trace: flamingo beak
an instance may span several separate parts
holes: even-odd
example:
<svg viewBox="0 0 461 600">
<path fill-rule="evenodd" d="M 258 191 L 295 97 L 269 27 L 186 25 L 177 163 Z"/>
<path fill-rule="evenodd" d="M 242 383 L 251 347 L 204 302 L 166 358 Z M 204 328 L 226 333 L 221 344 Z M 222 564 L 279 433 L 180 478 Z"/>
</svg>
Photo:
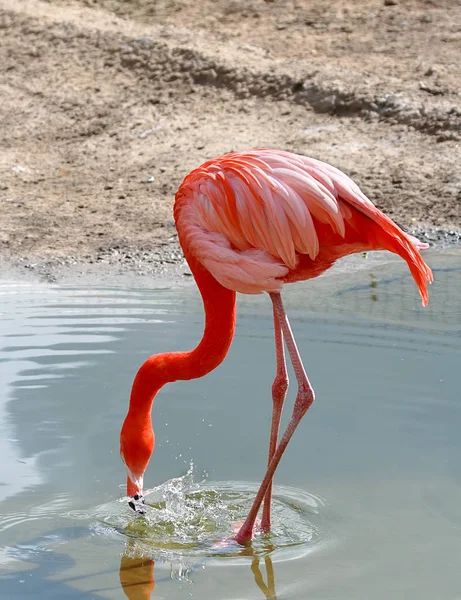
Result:
<svg viewBox="0 0 461 600">
<path fill-rule="evenodd" d="M 143 496 L 141 495 L 143 494 L 135 494 L 132 498 L 128 503 L 129 506 L 138 514 L 145 514 L 146 511 L 144 510 L 143 505 L 145 505 L 145 501 Z"/>
<path fill-rule="evenodd" d="M 144 506 L 145 502 L 142 491 L 143 489 L 143 477 L 141 476 L 137 478 L 133 477 L 133 474 L 128 470 L 127 481 L 127 494 L 130 498 L 128 504 L 136 513 L 141 514 L 145 514 Z"/>
</svg>

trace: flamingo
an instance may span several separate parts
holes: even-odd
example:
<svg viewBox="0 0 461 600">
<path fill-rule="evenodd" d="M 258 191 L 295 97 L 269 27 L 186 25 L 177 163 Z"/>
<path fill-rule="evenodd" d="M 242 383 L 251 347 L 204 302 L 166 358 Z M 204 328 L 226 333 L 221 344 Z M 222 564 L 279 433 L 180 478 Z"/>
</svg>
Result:
<svg viewBox="0 0 461 600">
<path fill-rule="evenodd" d="M 201 378 L 220 365 L 226 356 L 234 336 L 236 317 L 236 293 L 253 294 L 267 292 L 272 303 L 275 340 L 276 373 L 272 388 L 272 413 L 267 470 L 247 517 L 232 539 L 243 545 L 252 539 L 254 526 L 262 503 L 261 530 L 268 531 L 271 525 L 270 511 L 273 475 L 297 426 L 314 401 L 314 391 L 305 371 L 282 300 L 281 291 L 285 284 L 317 277 L 331 267 L 337 259 L 356 252 L 387 250 L 398 255 L 406 261 L 419 290 L 423 306 L 428 304 L 427 284 L 432 282 L 434 276 L 419 252 L 428 246 L 404 232 L 369 200 L 352 180 L 337 168 L 318 160 L 284 151 L 263 148 L 239 153 L 230 153 L 204 163 L 185 177 L 175 196 L 174 216 L 180 244 L 201 295 L 205 313 L 204 335 L 195 349 L 185 352 L 171 352 L 150 356 L 140 368 L 133 382 L 128 411 L 121 430 L 121 456 L 127 467 L 127 491 L 130 507 L 143 513 L 143 477 L 153 451 L 155 438 L 151 422 L 151 409 L 156 394 L 168 382 Z M 291 418 L 285 431 L 279 440 L 280 419 L 288 387 L 284 345 L 288 352 L 297 382 L 297 393 Z"/>
</svg>

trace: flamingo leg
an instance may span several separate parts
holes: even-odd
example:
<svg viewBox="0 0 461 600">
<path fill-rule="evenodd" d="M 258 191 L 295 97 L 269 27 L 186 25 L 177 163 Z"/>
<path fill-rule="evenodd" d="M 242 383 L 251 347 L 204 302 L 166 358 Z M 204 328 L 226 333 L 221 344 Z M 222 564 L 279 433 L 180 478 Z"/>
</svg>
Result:
<svg viewBox="0 0 461 600">
<path fill-rule="evenodd" d="M 272 418 L 268 458 L 268 468 L 276 450 L 283 406 L 286 396 L 289 382 L 286 365 L 282 331 L 282 326 L 280 321 L 278 312 L 275 307 L 273 294 L 270 294 L 273 305 L 274 326 L 276 357 L 276 375 L 272 387 L 272 399 L 273 403 L 272 412 Z M 269 485 L 264 498 L 261 526 L 262 531 L 269 531 L 271 524 L 271 513 L 272 481 Z"/>
<path fill-rule="evenodd" d="M 259 510 L 268 488 L 272 480 L 274 473 L 289 442 L 300 421 L 315 399 L 314 391 L 305 372 L 303 364 L 297 348 L 283 304 L 280 293 L 270 293 L 275 311 L 277 313 L 298 384 L 298 390 L 291 418 L 271 460 L 263 480 L 247 517 L 241 528 L 234 538 L 239 543 L 243 545 L 252 539 L 253 528 Z"/>
</svg>

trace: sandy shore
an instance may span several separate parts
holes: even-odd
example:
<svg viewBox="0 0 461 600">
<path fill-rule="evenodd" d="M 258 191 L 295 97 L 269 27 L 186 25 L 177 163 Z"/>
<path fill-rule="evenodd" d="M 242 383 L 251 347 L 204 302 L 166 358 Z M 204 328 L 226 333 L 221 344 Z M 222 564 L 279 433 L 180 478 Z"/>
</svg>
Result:
<svg viewBox="0 0 461 600">
<path fill-rule="evenodd" d="M 269 146 L 307 154 L 336 165 L 355 179 L 368 196 L 402 226 L 419 232 L 432 243 L 457 243 L 461 226 L 461 112 L 460 97 L 461 7 L 448 0 L 358 0 L 354 2 L 239 0 L 158 1 L 86 0 L 76 1 L 0 0 L 0 203 L 1 207 L 0 254 L 4 268 L 32 272 L 53 281 L 70 272 L 155 275 L 186 273 L 171 216 L 174 193 L 187 171 L 209 158 L 232 150 Z"/>
</svg>

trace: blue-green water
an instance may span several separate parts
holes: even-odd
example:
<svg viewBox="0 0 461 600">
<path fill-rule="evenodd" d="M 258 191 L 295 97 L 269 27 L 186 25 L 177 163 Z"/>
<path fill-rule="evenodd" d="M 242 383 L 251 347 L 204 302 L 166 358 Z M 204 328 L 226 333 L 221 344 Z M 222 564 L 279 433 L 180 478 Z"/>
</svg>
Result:
<svg viewBox="0 0 461 600">
<path fill-rule="evenodd" d="M 160 392 L 152 411 L 157 443 L 145 480 L 152 515 L 139 520 L 123 502 L 125 474 L 117 449 L 133 375 L 146 357 L 155 352 L 194 347 L 202 332 L 201 302 L 193 285 L 147 289 L 128 288 L 66 287 L 1 281 L 0 418 L 0 598 L 109 598 L 129 598 L 298 599 L 459 599 L 461 586 L 458 564 L 461 548 L 461 392 L 461 252 L 426 255 L 436 274 L 427 310 L 422 308 L 414 285 L 403 263 L 358 258 L 319 280 L 286 288 L 285 299 L 296 338 L 318 397 L 292 441 L 276 475 L 274 536 L 258 536 L 251 548 L 241 549 L 223 542 L 232 531 L 232 522 L 243 516 L 264 473 L 269 432 L 274 358 L 270 302 L 264 297 L 240 297 L 236 339 L 224 364 L 204 379 L 169 385 Z M 293 389 L 285 411 L 291 409 Z"/>
</svg>

